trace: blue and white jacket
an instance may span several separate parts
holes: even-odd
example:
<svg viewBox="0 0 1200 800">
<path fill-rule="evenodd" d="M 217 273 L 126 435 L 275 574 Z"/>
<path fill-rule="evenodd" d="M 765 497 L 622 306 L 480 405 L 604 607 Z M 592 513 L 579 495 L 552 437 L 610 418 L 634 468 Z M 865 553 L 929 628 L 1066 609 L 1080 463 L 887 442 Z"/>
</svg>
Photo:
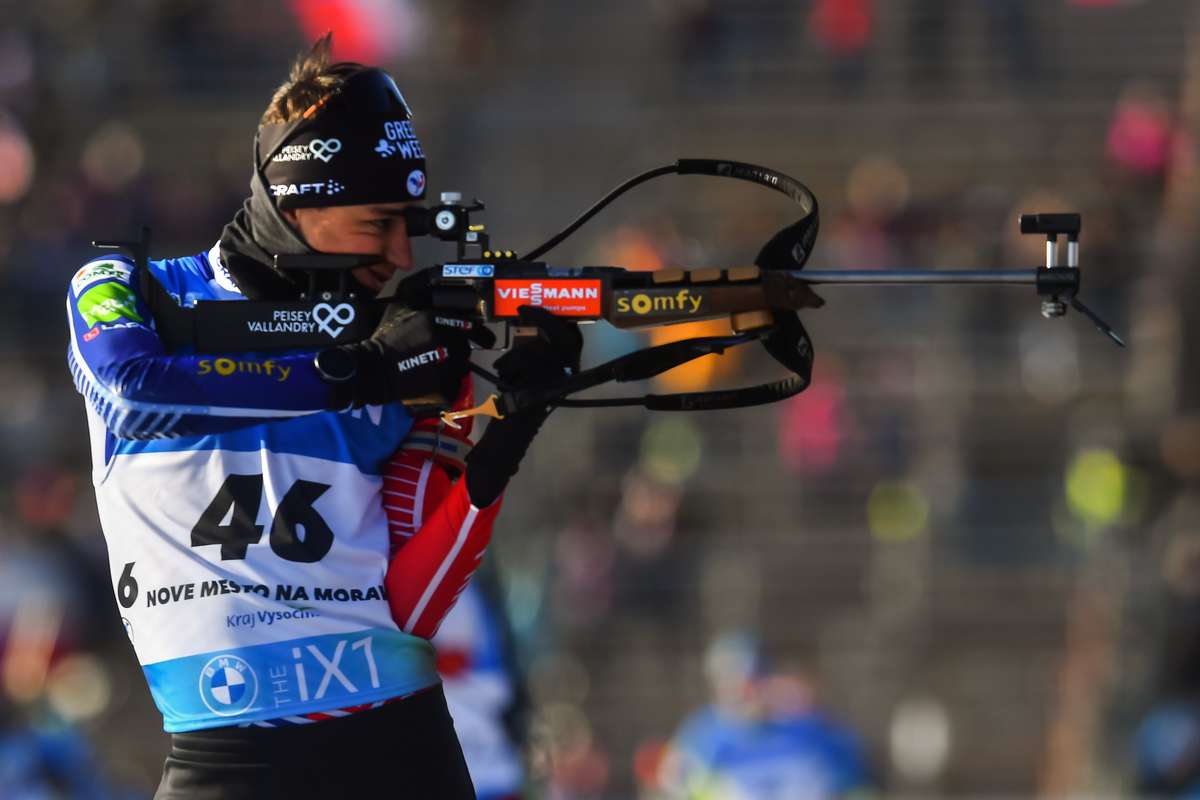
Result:
<svg viewBox="0 0 1200 800">
<path fill-rule="evenodd" d="M 402 632 L 390 616 L 384 584 L 390 542 L 381 500 L 382 467 L 409 431 L 413 421 L 400 403 L 341 412 L 325 411 L 330 391 L 312 367 L 312 352 L 212 354 L 166 353 L 139 289 L 137 267 L 125 257 L 107 257 L 88 262 L 73 276 L 66 301 L 71 338 L 67 361 L 86 402 L 93 457 L 93 481 L 123 621 L 169 733 L 248 723 L 382 701 L 437 684 L 434 652 L 428 641 Z M 201 300 L 239 301 L 243 298 L 214 249 L 203 255 L 149 262 L 151 273 L 182 306 Z"/>
</svg>

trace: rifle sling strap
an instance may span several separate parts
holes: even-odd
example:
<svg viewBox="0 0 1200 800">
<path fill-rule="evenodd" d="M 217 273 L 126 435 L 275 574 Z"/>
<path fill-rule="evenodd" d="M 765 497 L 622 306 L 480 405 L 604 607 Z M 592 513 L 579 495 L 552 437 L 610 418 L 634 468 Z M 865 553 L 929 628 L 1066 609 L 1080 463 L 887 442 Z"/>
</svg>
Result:
<svg viewBox="0 0 1200 800">
<path fill-rule="evenodd" d="M 506 414 L 532 407 L 548 405 L 582 407 L 643 406 L 651 410 L 680 411 L 738 408 L 772 403 L 800 393 L 810 385 L 814 353 L 812 342 L 795 311 L 772 311 L 773 325 L 763 330 L 723 337 L 702 337 L 663 344 L 626 355 L 581 372 L 559 383 L 537 389 L 503 392 L 498 400 L 498 408 Z M 742 388 L 635 397 L 571 399 L 568 395 L 611 381 L 643 380 L 700 357 L 753 341 L 761 341 L 769 354 L 793 374 L 785 379 Z M 781 192 L 801 206 L 802 217 L 773 236 L 761 250 L 754 263 L 764 270 L 800 270 L 808 259 L 819 229 L 819 211 L 815 195 L 799 181 L 775 170 L 747 163 L 706 159 L 681 159 L 671 168 L 658 168 L 630 181 L 604 199 L 567 231 L 575 228 L 627 188 L 660 174 L 694 174 L 745 180 Z M 547 244 L 556 244 L 564 237 L 560 235 Z M 550 248 L 545 245 L 537 249 L 539 255 Z"/>
</svg>

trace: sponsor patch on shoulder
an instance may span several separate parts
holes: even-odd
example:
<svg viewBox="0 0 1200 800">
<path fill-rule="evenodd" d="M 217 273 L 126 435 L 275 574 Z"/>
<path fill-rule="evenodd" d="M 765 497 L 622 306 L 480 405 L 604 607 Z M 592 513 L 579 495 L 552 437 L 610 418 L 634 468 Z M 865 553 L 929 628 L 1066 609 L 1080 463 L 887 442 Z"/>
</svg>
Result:
<svg viewBox="0 0 1200 800">
<path fill-rule="evenodd" d="M 71 283 L 74 295 L 77 299 L 87 286 L 102 280 L 115 279 L 128 283 L 132 272 L 132 267 L 124 262 L 114 260 L 90 262 L 79 269 L 73 277 Z"/>
<path fill-rule="evenodd" d="M 114 323 L 121 319 L 144 322 L 136 309 L 136 297 L 129 287 L 120 283 L 106 283 L 91 288 L 78 299 L 77 306 L 79 313 L 89 328 L 99 323 Z"/>
</svg>

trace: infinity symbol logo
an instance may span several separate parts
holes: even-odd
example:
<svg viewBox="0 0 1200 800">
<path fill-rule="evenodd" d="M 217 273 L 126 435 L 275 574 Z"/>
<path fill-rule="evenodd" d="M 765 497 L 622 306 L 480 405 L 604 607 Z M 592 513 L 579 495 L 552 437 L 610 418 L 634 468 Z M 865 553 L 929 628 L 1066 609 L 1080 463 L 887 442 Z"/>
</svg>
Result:
<svg viewBox="0 0 1200 800">
<path fill-rule="evenodd" d="M 345 326 L 354 321 L 355 317 L 355 310 L 352 305 L 345 303 L 334 306 L 324 303 L 319 303 L 313 307 L 312 312 L 313 319 L 320 331 L 328 334 L 331 338 L 335 338 L 343 332 Z M 331 320 L 339 324 L 336 328 L 330 324 Z"/>
<path fill-rule="evenodd" d="M 325 140 L 315 139 L 309 142 L 308 147 L 313 156 L 327 163 L 342 149 L 342 142 L 338 139 L 334 138 Z"/>
</svg>

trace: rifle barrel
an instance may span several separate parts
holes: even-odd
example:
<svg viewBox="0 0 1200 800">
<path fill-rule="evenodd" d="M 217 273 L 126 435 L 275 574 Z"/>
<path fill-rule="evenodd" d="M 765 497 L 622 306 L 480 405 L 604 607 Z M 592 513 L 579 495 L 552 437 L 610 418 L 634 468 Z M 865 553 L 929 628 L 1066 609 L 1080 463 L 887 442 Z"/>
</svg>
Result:
<svg viewBox="0 0 1200 800">
<path fill-rule="evenodd" d="M 999 284 L 1032 285 L 1037 283 L 1037 269 L 950 270 L 903 270 L 880 269 L 876 270 L 860 270 L 790 271 L 790 276 L 814 284 L 852 284 L 875 285 L 915 284 Z"/>
</svg>

